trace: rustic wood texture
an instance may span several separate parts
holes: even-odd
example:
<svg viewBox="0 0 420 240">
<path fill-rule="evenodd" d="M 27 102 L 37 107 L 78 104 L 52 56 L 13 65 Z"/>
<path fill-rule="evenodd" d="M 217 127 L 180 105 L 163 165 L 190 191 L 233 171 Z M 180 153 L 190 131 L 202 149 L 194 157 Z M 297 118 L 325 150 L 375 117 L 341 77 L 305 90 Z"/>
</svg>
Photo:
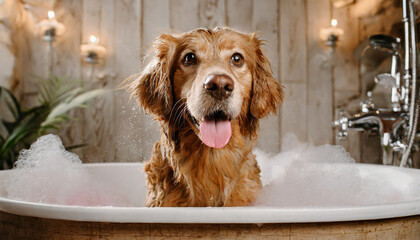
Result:
<svg viewBox="0 0 420 240">
<path fill-rule="evenodd" d="M 148 48 L 155 38 L 159 36 L 159 34 L 171 32 L 170 19 L 171 14 L 170 9 L 171 0 L 160 0 L 156 1 L 143 1 L 142 19 L 141 32 L 142 58 L 146 57 L 144 60 L 142 67 L 145 67 L 150 59 L 147 55 Z M 142 126 L 140 130 L 140 134 L 137 136 L 141 139 L 142 159 L 147 160 L 150 158 L 153 146 L 160 136 L 160 128 L 153 120 L 152 116 L 143 114 L 143 111 L 137 107 L 136 111 L 140 114 L 143 120 Z M 180 13 L 181 9 L 171 9 L 178 12 L 173 12 L 174 17 Z M 181 26 L 175 25 L 178 29 Z M 175 22 L 176 25 L 179 22 Z"/>
<path fill-rule="evenodd" d="M 280 35 L 279 39 L 280 43 L 280 79 L 285 87 L 285 100 L 282 106 L 281 115 L 281 131 L 284 135 L 289 132 L 296 134 L 299 140 L 303 141 L 307 141 L 307 115 L 306 111 L 307 107 L 307 54 L 306 19 L 301 16 L 306 16 L 306 1 L 302 0 L 296 0 L 292 1 L 286 0 L 280 0 L 280 14 L 279 18 L 280 24 Z M 289 23 L 294 22 L 294 24 Z"/>
<path fill-rule="evenodd" d="M 141 2 L 138 0 L 129 0 L 119 1 L 114 1 L 115 21 L 115 30 L 114 34 L 115 44 L 115 53 L 114 51 L 116 75 L 114 82 L 114 87 L 119 88 L 123 80 L 131 75 L 140 72 L 142 43 L 141 28 L 140 24 L 143 14 Z M 113 135 L 112 137 L 116 144 L 116 149 L 115 160 L 120 161 L 140 161 L 143 157 L 143 151 L 138 151 L 142 147 L 142 142 L 146 138 L 141 130 L 146 128 L 143 116 L 139 109 L 138 105 L 136 101 L 129 101 L 129 95 L 123 90 L 115 92 L 114 99 L 114 116 Z"/>
<path fill-rule="evenodd" d="M 83 16 L 83 9 L 86 9 L 85 5 L 82 0 L 73 0 L 71 1 L 61 1 L 54 4 L 52 8 L 55 10 L 57 18 L 67 27 L 62 37 L 58 38 L 56 42 L 53 45 L 53 56 L 52 60 L 53 64 L 52 68 L 53 70 L 52 74 L 59 77 L 63 77 L 77 86 L 83 77 L 84 70 L 81 64 L 81 58 L 79 49 L 82 42 L 83 30 L 86 26 Z M 69 116 L 77 120 L 69 123 L 58 132 L 64 142 L 70 145 L 85 143 L 85 127 L 84 111 L 80 110 L 74 110 L 69 113 Z M 48 67 L 43 74 L 38 77 L 48 77 Z M 79 154 L 83 154 L 83 152 L 80 148 L 77 152 Z M 36 82 L 36 80 L 32 78 L 32 82 Z M 45 45 L 48 44 L 44 42 L 41 44 Z"/>
<path fill-rule="evenodd" d="M 200 0 L 198 6 L 198 14 L 200 26 L 205 27 L 211 28 L 219 26 L 225 26 L 226 24 L 225 1 L 226 0 Z"/>
<path fill-rule="evenodd" d="M 85 140 L 90 144 L 83 150 L 87 159 L 97 160 L 98 162 L 107 161 L 114 161 L 116 154 L 116 145 L 115 140 L 112 136 L 114 135 L 115 117 L 110 117 L 115 115 L 115 107 L 114 98 L 115 92 L 97 100 L 95 105 L 91 108 L 87 108 L 86 119 L 86 129 L 92 129 L 90 134 Z M 98 35 L 100 42 L 107 48 L 106 59 L 102 64 L 95 69 L 88 69 L 90 76 L 92 87 L 109 89 L 110 90 L 117 88 L 115 58 L 113 58 L 115 51 L 116 39 L 113 37 L 115 33 L 115 9 L 113 0 L 103 0 L 100 9 L 100 24 L 99 28 L 100 34 Z M 89 33 L 85 33 L 85 40 L 86 42 Z M 89 83 L 86 84 L 90 87 Z"/>
<path fill-rule="evenodd" d="M 272 70 L 276 78 L 279 76 L 278 71 L 279 67 L 278 50 L 279 52 L 278 45 L 279 30 L 278 21 L 278 0 L 265 0 L 264 2 L 257 0 L 253 0 L 253 10 L 252 14 L 253 18 L 253 22 L 252 26 L 254 31 L 260 32 L 266 42 L 265 48 L 267 56 L 270 59 Z M 260 121 L 260 132 L 257 147 L 272 152 L 278 152 L 280 145 L 280 126 L 279 117 L 276 115 L 272 115 L 265 118 Z"/>
<path fill-rule="evenodd" d="M 38 37 L 38 33 L 36 27 L 36 21 L 41 19 L 32 16 L 31 14 L 24 10 L 24 6 L 17 1 L 12 1 L 6 11 L 9 11 L 10 24 L 13 30 L 11 36 L 14 52 L 16 59 L 13 80 L 11 87 L 17 94 L 22 102 L 27 106 L 34 106 L 37 101 L 36 95 L 38 91 L 38 88 L 36 80 L 34 76 L 39 76 L 43 77 L 47 75 L 49 59 L 47 55 L 47 45 Z M 51 4 L 46 6 L 52 8 Z"/>
<path fill-rule="evenodd" d="M 265 48 L 272 64 L 273 71 L 277 78 L 285 87 L 286 98 L 278 116 L 271 116 L 261 121 L 261 130 L 258 147 L 266 151 L 277 152 L 280 148 L 282 137 L 288 132 L 295 133 L 300 140 L 318 144 L 334 143 L 335 139 L 330 123 L 334 116 L 334 107 L 347 106 L 350 100 L 359 98 L 362 93 L 363 80 L 358 60 L 354 58 L 354 49 L 370 34 L 390 31 L 392 24 L 386 24 L 389 18 L 392 22 L 400 21 L 400 9 L 396 8 L 391 0 L 361 0 L 342 8 L 333 8 L 330 0 L 130 0 L 55 0 L 23 1 L 31 7 L 26 10 L 20 1 L 2 0 L 0 4 L 0 19 L 10 19 L 10 22 L 0 21 L 4 36 L 10 36 L 10 45 L 15 58 L 13 79 L 9 81 L 14 90 L 27 105 L 33 104 L 38 88 L 35 76 L 47 77 L 49 59 L 46 45 L 36 33 L 36 23 L 45 18 L 47 10 L 54 9 L 58 20 L 67 27 L 64 36 L 54 43 L 53 72 L 60 76 L 66 76 L 70 79 L 83 79 L 86 87 L 93 88 L 117 89 L 125 78 L 140 71 L 149 58 L 142 62 L 148 46 L 159 33 L 185 32 L 198 27 L 228 26 L 243 32 L 258 31 L 267 42 Z M 148 159 L 153 145 L 160 134 L 159 128 L 152 118 L 141 111 L 135 100 L 129 101 L 129 96 L 123 91 L 115 91 L 105 98 L 99 99 L 86 111 L 74 111 L 71 115 L 77 119 L 59 133 L 66 145 L 89 143 L 88 147 L 77 151 L 85 162 L 123 161 L 140 161 Z M 90 35 L 96 35 L 107 49 L 105 61 L 93 69 L 81 61 L 79 50 L 80 44 L 87 41 Z M 336 18 L 345 32 L 339 43 L 334 55 L 330 55 L 329 50 L 319 38 L 319 31 L 329 26 L 331 18 Z M 357 158 L 361 158 L 361 137 L 351 137 L 349 141 L 338 141 Z M 1 78 L 0 82 L 8 82 Z"/>
<path fill-rule="evenodd" d="M 252 19 L 254 1 L 250 0 L 228 0 L 226 3 L 226 25 L 231 27 L 239 31 L 247 33 L 253 31 L 252 25 L 253 17 Z"/>
<path fill-rule="evenodd" d="M 321 0 L 317 1 L 307 1 L 307 9 L 311 9 L 307 15 L 307 24 L 308 64 L 307 68 L 308 72 L 307 88 L 311 90 L 307 92 L 307 123 L 308 141 L 316 144 L 331 143 L 333 136 L 331 127 L 332 115 L 332 86 L 331 69 L 332 57 L 330 56 L 328 51 L 320 42 L 319 34 L 321 29 L 330 24 L 331 16 L 330 11 L 325 9 L 330 9 L 330 2 L 327 0 Z M 318 13 L 322 11 L 322 16 Z"/>
<path fill-rule="evenodd" d="M 183 32 L 191 30 L 199 27 L 199 17 L 198 12 L 199 0 L 169 0 L 169 14 L 170 18 L 168 19 L 170 27 L 174 31 L 179 32 Z"/>
<path fill-rule="evenodd" d="M 381 240 L 401 239 L 408 240 L 420 240 L 420 216 L 380 220 L 347 222 L 325 223 L 302 223 L 280 224 L 264 224 L 260 225 L 254 224 L 168 224 L 112 223 L 84 222 L 55 220 L 21 216 L 0 212 L 0 238 L 5 240 L 20 239 L 58 239 L 62 240 L 73 239 L 144 239 L 259 239 L 280 239 L 297 240 L 316 239 L 320 240 L 333 239 L 348 240 L 358 239 Z"/>
</svg>

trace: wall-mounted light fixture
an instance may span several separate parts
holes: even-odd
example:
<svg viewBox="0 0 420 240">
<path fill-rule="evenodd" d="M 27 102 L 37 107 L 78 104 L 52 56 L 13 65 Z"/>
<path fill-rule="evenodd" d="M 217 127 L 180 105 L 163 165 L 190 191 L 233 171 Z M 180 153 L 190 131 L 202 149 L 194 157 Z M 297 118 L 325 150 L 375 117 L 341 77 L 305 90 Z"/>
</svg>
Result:
<svg viewBox="0 0 420 240">
<path fill-rule="evenodd" d="M 331 21 L 331 25 L 330 27 L 321 29 L 320 34 L 320 39 L 324 41 L 326 46 L 331 47 L 332 51 L 334 50 L 337 44 L 337 42 L 344 34 L 344 33 L 343 29 L 337 27 L 338 22 L 336 19 L 332 19 Z"/>
<path fill-rule="evenodd" d="M 89 42 L 81 45 L 81 52 L 83 59 L 85 63 L 93 64 L 97 64 L 104 58 L 106 51 L 105 47 L 99 44 L 99 38 L 93 35 L 92 34 L 89 38 Z"/>
<path fill-rule="evenodd" d="M 53 11 L 48 11 L 48 18 L 43 20 L 39 23 L 37 24 L 38 32 L 42 39 L 48 43 L 48 50 L 47 48 L 49 58 L 48 69 L 48 70 L 50 77 L 53 73 L 53 42 L 64 33 L 65 29 L 65 27 L 62 23 L 58 22 L 55 16 L 55 12 Z"/>
<path fill-rule="evenodd" d="M 88 75 L 90 80 L 93 80 L 94 67 L 103 61 L 106 51 L 105 47 L 99 44 L 99 38 L 93 35 L 92 34 L 89 38 L 89 42 L 87 43 L 82 44 L 80 48 L 83 62 L 91 65 L 90 71 L 89 71 Z M 81 83 L 82 87 L 84 85 L 83 80 Z"/>
<path fill-rule="evenodd" d="M 37 26 L 39 30 L 39 33 L 42 37 L 44 41 L 51 42 L 55 41 L 57 37 L 61 36 L 64 33 L 65 29 L 64 25 L 57 21 L 54 11 L 48 11 L 48 19 L 45 19 L 40 22 Z"/>
<path fill-rule="evenodd" d="M 335 87 L 334 68 L 335 60 L 334 62 L 335 49 L 337 45 L 337 43 L 344 34 L 344 33 L 343 29 L 337 27 L 338 23 L 337 19 L 332 19 L 330 25 L 331 23 L 330 27 L 321 29 L 320 33 L 320 37 L 323 42 L 324 42 L 326 46 L 330 47 L 329 60 L 329 65 L 331 73 L 331 78 L 330 76 L 331 82 L 331 109 L 333 121 L 335 118 Z M 333 131 L 331 137 L 332 144 L 335 144 L 336 140 L 335 136 L 335 131 Z"/>
</svg>

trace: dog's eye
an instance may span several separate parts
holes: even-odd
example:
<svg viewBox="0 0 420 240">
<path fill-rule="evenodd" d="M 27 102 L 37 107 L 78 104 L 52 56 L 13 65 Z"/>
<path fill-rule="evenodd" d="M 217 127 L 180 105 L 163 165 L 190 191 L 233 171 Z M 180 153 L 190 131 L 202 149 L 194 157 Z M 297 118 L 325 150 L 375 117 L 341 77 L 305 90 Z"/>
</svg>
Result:
<svg viewBox="0 0 420 240">
<path fill-rule="evenodd" d="M 236 53 L 232 55 L 231 60 L 231 64 L 232 64 L 238 67 L 242 66 L 244 62 L 244 60 L 241 54 L 237 53 Z"/>
<path fill-rule="evenodd" d="M 183 63 L 186 66 L 195 65 L 197 63 L 197 59 L 194 53 L 187 53 L 189 54 L 185 55 Z"/>
</svg>

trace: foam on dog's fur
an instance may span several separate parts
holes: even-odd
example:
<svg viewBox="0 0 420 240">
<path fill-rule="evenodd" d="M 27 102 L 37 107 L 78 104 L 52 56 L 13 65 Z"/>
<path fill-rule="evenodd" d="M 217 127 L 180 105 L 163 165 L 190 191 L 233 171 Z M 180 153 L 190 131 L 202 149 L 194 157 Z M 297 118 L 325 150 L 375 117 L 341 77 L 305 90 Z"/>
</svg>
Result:
<svg viewBox="0 0 420 240">
<path fill-rule="evenodd" d="M 256 206 L 297 207 L 348 206 L 388 203 L 420 197 L 420 192 L 413 191 L 413 184 L 420 188 L 420 182 L 413 179 L 390 179 L 374 177 L 366 175 L 359 171 L 358 166 L 346 151 L 342 147 L 329 145 L 315 146 L 305 143 L 299 142 L 294 135 L 288 135 L 283 141 L 283 148 L 280 154 L 269 154 L 258 150 L 254 150 L 261 168 L 263 188 L 255 204 Z M 74 205 L 109 206 L 132 206 L 129 200 L 125 199 L 118 193 L 118 189 L 112 189 L 106 186 L 98 179 L 93 178 L 86 169 L 80 168 L 81 162 L 78 156 L 65 150 L 58 136 L 52 135 L 47 135 L 40 138 L 27 150 L 22 151 L 16 164 L 16 172 L 11 177 L 6 188 L 9 198 L 34 202 Z M 139 206 L 143 203 L 139 203 L 134 206 Z M 337 163 L 349 163 L 344 165 Z"/>
</svg>

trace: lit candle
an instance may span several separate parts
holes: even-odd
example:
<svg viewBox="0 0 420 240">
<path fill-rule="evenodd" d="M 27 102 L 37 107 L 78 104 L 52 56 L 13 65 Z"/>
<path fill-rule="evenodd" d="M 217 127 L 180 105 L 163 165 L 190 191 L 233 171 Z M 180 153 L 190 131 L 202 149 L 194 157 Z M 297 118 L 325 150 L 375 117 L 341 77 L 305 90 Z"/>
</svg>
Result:
<svg viewBox="0 0 420 240">
<path fill-rule="evenodd" d="M 56 36 L 61 36 L 64 32 L 65 28 L 64 25 L 58 22 L 55 16 L 55 12 L 53 11 L 48 11 L 48 19 L 45 19 L 40 22 L 37 26 L 39 30 L 39 34 L 43 37 L 45 41 L 47 41 L 51 42 L 55 40 Z"/>
<path fill-rule="evenodd" d="M 99 60 L 103 58 L 106 52 L 106 48 L 100 45 L 99 44 L 99 38 L 98 38 L 92 34 L 89 38 L 89 43 L 81 45 L 81 53 L 84 58 L 85 62 L 93 64 L 95 64 L 99 62 Z"/>
<path fill-rule="evenodd" d="M 96 44 L 94 43 L 99 43 L 99 39 L 97 38 L 93 35 L 91 35 L 90 38 L 89 37 L 91 43 Z"/>
<path fill-rule="evenodd" d="M 324 41 L 328 40 L 332 36 L 338 39 L 342 36 L 344 35 L 344 33 L 343 29 L 337 27 L 338 23 L 337 19 L 332 19 L 330 23 L 331 25 L 330 27 L 321 29 L 320 34 L 320 38 Z"/>
<path fill-rule="evenodd" d="M 331 21 L 331 25 L 334 29 L 336 27 L 338 23 L 336 19 L 332 19 Z"/>
<path fill-rule="evenodd" d="M 48 11 L 48 19 L 52 20 L 55 19 L 55 15 L 54 11 Z"/>
</svg>

